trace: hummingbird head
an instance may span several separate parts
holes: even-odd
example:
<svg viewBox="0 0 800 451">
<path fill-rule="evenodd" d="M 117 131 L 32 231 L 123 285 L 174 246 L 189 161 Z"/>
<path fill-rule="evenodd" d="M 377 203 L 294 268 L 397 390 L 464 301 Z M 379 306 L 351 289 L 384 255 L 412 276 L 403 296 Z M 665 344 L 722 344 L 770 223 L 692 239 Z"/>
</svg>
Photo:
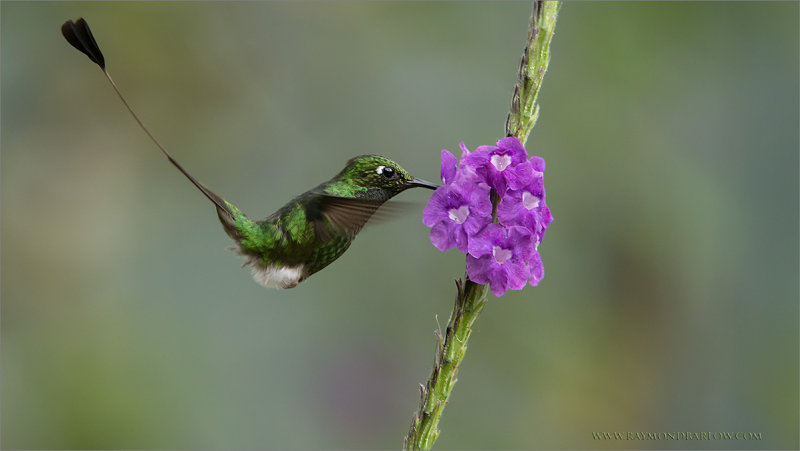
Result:
<svg viewBox="0 0 800 451">
<path fill-rule="evenodd" d="M 412 177 L 407 171 L 394 161 L 386 157 L 375 155 L 363 155 L 352 158 L 348 161 L 345 167 L 335 179 L 345 182 L 355 188 L 359 189 L 370 197 L 388 199 L 409 188 L 416 187 L 423 187 L 435 190 L 438 186 L 432 183 Z"/>
</svg>

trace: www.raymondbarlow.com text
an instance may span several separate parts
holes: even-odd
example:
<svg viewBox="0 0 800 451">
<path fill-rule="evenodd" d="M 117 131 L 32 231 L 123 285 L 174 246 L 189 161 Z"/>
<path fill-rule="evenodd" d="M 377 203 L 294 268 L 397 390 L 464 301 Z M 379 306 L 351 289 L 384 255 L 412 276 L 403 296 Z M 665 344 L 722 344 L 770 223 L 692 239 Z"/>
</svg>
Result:
<svg viewBox="0 0 800 451">
<path fill-rule="evenodd" d="M 592 432 L 593 440 L 670 440 L 679 441 L 702 440 L 762 440 L 762 434 L 759 432 Z"/>
</svg>

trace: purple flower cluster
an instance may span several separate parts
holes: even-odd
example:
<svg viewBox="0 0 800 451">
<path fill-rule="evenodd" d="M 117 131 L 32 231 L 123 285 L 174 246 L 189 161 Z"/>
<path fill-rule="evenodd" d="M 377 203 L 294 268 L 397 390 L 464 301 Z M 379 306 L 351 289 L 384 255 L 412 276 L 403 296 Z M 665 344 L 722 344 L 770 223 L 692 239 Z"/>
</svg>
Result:
<svg viewBox="0 0 800 451">
<path fill-rule="evenodd" d="M 481 146 L 471 152 L 461 143 L 462 154 L 459 162 L 448 150 L 442 150 L 441 177 L 444 184 L 435 191 L 425 208 L 423 221 L 426 226 L 431 227 L 430 238 L 433 245 L 442 251 L 455 248 L 467 255 L 466 270 L 470 279 L 476 283 L 489 284 L 492 292 L 499 297 L 509 289 L 520 290 L 528 283 L 535 287 L 545 275 L 538 247 L 549 223 L 554 219 L 546 205 L 543 178 L 545 163 L 542 158 L 534 156 L 530 158 L 520 141 L 513 136 L 498 140 L 496 146 Z M 493 222 L 491 195 L 492 190 L 501 198 L 496 208 L 497 223 Z"/>
</svg>

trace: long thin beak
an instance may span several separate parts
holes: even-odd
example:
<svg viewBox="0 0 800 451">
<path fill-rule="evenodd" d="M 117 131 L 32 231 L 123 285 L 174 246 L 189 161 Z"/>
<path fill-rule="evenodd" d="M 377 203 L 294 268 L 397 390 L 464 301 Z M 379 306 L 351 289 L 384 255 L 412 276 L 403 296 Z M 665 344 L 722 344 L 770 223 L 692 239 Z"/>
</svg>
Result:
<svg viewBox="0 0 800 451">
<path fill-rule="evenodd" d="M 421 179 L 415 178 L 410 181 L 406 182 L 409 187 L 422 187 L 434 190 L 438 188 L 440 186 Z"/>
</svg>

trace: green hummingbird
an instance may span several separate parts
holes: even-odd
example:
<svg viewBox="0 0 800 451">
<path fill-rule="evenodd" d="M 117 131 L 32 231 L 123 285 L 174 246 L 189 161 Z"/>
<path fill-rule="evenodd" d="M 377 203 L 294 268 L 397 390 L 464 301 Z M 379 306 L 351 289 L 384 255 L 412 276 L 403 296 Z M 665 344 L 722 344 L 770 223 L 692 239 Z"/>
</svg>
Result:
<svg viewBox="0 0 800 451">
<path fill-rule="evenodd" d="M 70 44 L 86 55 L 101 68 L 117 94 L 142 129 L 176 168 L 180 171 L 213 203 L 225 231 L 236 243 L 236 250 L 248 260 L 244 264 L 250 266 L 255 280 L 265 287 L 292 288 L 331 263 L 343 254 L 366 223 L 385 202 L 406 189 L 416 187 L 436 189 L 437 185 L 413 177 L 397 163 L 388 158 L 377 155 L 362 155 L 350 159 L 339 173 L 329 180 L 297 196 L 271 215 L 261 220 L 253 220 L 197 180 L 181 166 L 151 134 L 128 104 L 106 69 L 104 57 L 99 48 L 86 21 L 81 17 L 76 21 L 68 20 L 61 27 L 62 34 Z"/>
</svg>

